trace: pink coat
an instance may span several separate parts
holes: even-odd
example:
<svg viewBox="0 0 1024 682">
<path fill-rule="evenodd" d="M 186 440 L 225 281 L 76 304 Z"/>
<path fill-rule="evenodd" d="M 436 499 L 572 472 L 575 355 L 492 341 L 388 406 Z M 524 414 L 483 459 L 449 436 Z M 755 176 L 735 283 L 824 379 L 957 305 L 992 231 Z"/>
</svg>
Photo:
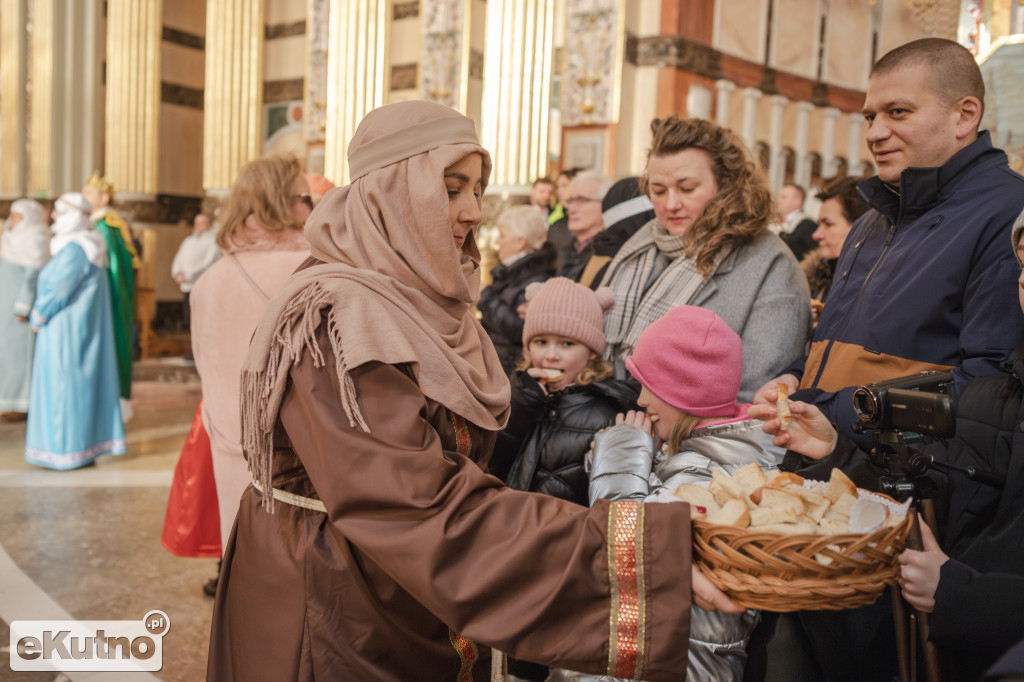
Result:
<svg viewBox="0 0 1024 682">
<path fill-rule="evenodd" d="M 250 480 L 250 474 L 242 453 L 240 423 L 240 373 L 252 335 L 269 301 L 297 267 L 309 256 L 308 244 L 289 239 L 283 247 L 292 250 L 246 251 L 225 255 L 198 279 L 191 293 L 191 338 L 196 367 L 202 382 L 203 410 L 202 418 L 210 437 L 221 519 L 221 538 L 229 537 L 241 495 Z"/>
</svg>

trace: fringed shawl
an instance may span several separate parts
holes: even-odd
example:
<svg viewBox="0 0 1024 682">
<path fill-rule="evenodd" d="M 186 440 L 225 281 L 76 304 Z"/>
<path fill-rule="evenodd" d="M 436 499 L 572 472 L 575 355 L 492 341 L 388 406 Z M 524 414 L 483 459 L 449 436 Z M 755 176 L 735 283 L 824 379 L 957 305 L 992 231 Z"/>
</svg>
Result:
<svg viewBox="0 0 1024 682">
<path fill-rule="evenodd" d="M 295 273 L 271 302 L 255 333 L 241 378 L 243 447 L 254 479 L 266 491 L 272 487 L 273 432 L 291 368 L 308 352 L 317 368 L 327 363 L 316 341 L 317 330 L 325 323 L 340 384 L 340 400 L 351 427 L 370 431 L 360 412 L 351 370 L 370 362 L 410 365 L 425 396 L 485 429 L 500 430 L 508 418 L 510 387 L 491 342 L 470 311 L 479 294 L 479 257 L 474 232 L 467 236 L 461 254 L 455 248 L 443 171 L 471 153 L 482 155 L 484 188 L 490 169 L 489 155 L 477 143 L 472 121 L 445 106 L 424 102 L 402 102 L 372 111 L 361 123 L 349 147 L 349 158 L 358 160 L 353 184 L 330 191 L 312 213 L 304 228 L 313 256 L 323 262 Z M 273 497 L 265 494 L 263 503 L 272 511 Z"/>
</svg>

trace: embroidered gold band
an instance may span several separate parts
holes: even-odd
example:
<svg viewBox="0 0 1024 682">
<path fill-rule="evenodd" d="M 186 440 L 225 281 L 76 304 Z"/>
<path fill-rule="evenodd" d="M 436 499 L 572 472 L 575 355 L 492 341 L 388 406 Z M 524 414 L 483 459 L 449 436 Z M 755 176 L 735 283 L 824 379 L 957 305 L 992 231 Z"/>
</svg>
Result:
<svg viewBox="0 0 1024 682">
<path fill-rule="evenodd" d="M 449 628 L 449 634 L 450 642 L 457 652 L 461 661 L 460 671 L 457 678 L 457 682 L 473 682 L 472 668 L 479 658 L 479 651 L 475 642 L 456 633 Z"/>
<path fill-rule="evenodd" d="M 609 625 L 609 658 L 607 672 L 609 676 L 621 678 L 639 679 L 643 673 L 646 609 L 643 555 L 644 505 L 635 501 L 612 502 L 609 511 L 607 538 L 609 580 L 611 595 L 611 603 Z"/>
</svg>

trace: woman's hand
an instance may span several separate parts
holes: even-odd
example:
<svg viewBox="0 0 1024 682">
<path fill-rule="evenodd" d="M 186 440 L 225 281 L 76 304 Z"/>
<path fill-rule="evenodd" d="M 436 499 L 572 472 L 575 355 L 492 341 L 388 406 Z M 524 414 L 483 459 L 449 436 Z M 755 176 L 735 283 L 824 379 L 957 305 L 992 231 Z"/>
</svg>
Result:
<svg viewBox="0 0 1024 682">
<path fill-rule="evenodd" d="M 640 429 L 648 436 L 653 436 L 654 433 L 653 424 L 646 412 L 640 411 L 631 411 L 624 414 L 620 413 L 616 415 L 615 422 L 616 425 L 624 424 L 634 426 Z"/>
<path fill-rule="evenodd" d="M 770 381 L 763 385 L 756 391 L 752 400 L 753 405 L 765 404 L 769 402 L 774 403 L 777 396 L 777 387 L 779 383 L 786 383 L 789 388 L 789 393 L 795 391 L 799 385 L 799 381 L 794 375 L 786 374 Z"/>
<path fill-rule="evenodd" d="M 703 574 L 696 565 L 691 565 L 691 578 L 693 601 L 695 605 L 706 611 L 719 611 L 736 614 L 744 612 L 744 608 L 734 603 Z"/>
<path fill-rule="evenodd" d="M 837 432 L 820 410 L 816 406 L 798 401 L 788 403 L 791 414 L 789 428 L 785 431 L 781 430 L 781 421 L 777 415 L 775 402 L 777 392 L 773 389 L 765 394 L 770 402 L 751 406 L 748 411 L 749 416 L 765 422 L 762 427 L 763 431 L 773 436 L 773 444 L 792 450 L 814 459 L 820 459 L 834 452 L 838 439 Z"/>
<path fill-rule="evenodd" d="M 924 551 L 906 550 L 899 555 L 900 571 L 899 581 L 904 599 L 920 612 L 929 613 L 935 609 L 935 594 L 939 582 L 941 566 L 950 558 L 941 550 L 929 526 L 918 519 L 921 531 Z"/>
</svg>

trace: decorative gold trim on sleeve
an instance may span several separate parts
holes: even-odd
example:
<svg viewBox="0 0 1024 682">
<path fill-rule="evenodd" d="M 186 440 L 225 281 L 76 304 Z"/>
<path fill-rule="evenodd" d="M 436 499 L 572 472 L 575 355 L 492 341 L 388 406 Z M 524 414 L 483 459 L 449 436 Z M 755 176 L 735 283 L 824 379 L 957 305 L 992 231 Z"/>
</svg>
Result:
<svg viewBox="0 0 1024 682">
<path fill-rule="evenodd" d="M 610 587 L 609 654 L 607 673 L 611 677 L 639 679 L 643 673 L 646 612 L 646 601 L 644 577 L 645 567 L 643 559 L 644 504 L 634 501 L 617 501 L 610 504 L 607 536 L 609 583 Z"/>
<path fill-rule="evenodd" d="M 456 452 L 460 455 L 469 458 L 472 451 L 472 440 L 467 423 L 462 417 L 453 412 L 449 411 L 450 416 L 454 431 L 456 442 Z"/>
<path fill-rule="evenodd" d="M 450 642 L 460 657 L 461 663 L 459 674 L 456 678 L 457 682 L 473 682 L 472 667 L 480 659 L 478 645 L 473 641 L 460 635 L 449 629 L 449 634 Z"/>
</svg>

